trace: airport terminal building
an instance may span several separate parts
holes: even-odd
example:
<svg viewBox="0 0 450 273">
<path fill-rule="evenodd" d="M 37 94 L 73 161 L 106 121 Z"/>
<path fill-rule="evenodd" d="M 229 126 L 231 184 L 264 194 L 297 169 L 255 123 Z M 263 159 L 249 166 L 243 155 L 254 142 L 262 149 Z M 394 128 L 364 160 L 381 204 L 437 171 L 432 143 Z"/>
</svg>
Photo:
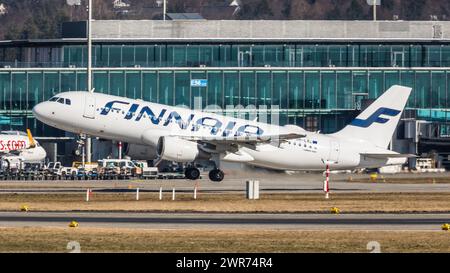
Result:
<svg viewBox="0 0 450 273">
<path fill-rule="evenodd" d="M 308 130 L 330 133 L 340 130 L 372 101 L 394 84 L 410 86 L 413 90 L 401 123 L 392 141 L 392 149 L 403 153 L 434 154 L 444 166 L 450 167 L 450 22 L 433 21 L 232 21 L 188 20 L 172 21 L 93 21 L 93 84 L 95 91 L 171 105 L 184 105 L 194 108 L 194 97 L 201 97 L 202 106 L 217 105 L 224 109 L 231 105 L 266 107 L 270 115 L 277 115 L 281 124 L 296 124 Z M 63 140 L 70 135 L 42 124 L 33 118 L 31 110 L 34 105 L 62 91 L 86 90 L 86 69 L 87 55 L 85 22 L 70 22 L 63 24 L 62 37 L 58 39 L 0 41 L 0 125 L 2 130 L 23 130 L 29 127 L 35 135 L 50 143 Z M 94 144 L 94 157 L 101 157 L 110 152 L 114 144 L 98 140 Z M 60 142 L 57 154 L 61 156 L 70 152 L 71 147 Z"/>
</svg>

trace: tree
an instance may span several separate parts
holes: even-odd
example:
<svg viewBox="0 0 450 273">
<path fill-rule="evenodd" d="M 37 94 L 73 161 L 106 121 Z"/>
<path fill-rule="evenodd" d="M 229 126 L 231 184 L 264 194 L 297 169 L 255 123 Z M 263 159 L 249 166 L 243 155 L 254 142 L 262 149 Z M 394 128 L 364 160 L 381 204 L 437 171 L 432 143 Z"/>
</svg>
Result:
<svg viewBox="0 0 450 273">
<path fill-rule="evenodd" d="M 357 0 L 352 0 L 352 1 L 348 9 L 347 10 L 347 16 L 351 19 L 355 20 L 364 18 L 363 10 L 360 4 Z"/>
<path fill-rule="evenodd" d="M 290 0 L 284 0 L 283 6 L 284 6 L 281 12 L 282 12 L 283 18 L 284 19 L 288 19 L 290 15 L 292 6 L 292 1 Z"/>
</svg>

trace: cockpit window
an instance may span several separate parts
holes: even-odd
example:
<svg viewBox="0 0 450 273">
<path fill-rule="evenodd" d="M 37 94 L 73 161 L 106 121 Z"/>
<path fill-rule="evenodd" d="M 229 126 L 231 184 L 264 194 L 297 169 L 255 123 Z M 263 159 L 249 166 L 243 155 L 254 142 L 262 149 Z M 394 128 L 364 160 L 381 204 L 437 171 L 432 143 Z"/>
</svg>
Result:
<svg viewBox="0 0 450 273">
<path fill-rule="evenodd" d="M 71 105 L 71 100 L 69 99 L 65 99 L 65 103 L 68 105 Z"/>
<path fill-rule="evenodd" d="M 64 103 L 65 99 L 64 98 L 60 98 L 56 101 L 59 103 L 64 104 L 65 102 Z"/>
<path fill-rule="evenodd" d="M 48 100 L 50 101 L 56 101 L 60 98 L 56 97 L 53 97 Z"/>
</svg>

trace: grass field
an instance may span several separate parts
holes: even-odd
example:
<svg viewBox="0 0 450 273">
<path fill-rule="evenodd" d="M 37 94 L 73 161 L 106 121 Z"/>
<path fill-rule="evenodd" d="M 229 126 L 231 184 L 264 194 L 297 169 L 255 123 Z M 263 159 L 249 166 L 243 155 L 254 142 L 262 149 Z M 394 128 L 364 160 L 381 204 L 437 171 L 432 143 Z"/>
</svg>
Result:
<svg viewBox="0 0 450 273">
<path fill-rule="evenodd" d="M 200 194 L 197 200 L 194 200 L 192 194 L 178 194 L 175 201 L 171 201 L 171 194 L 167 193 L 162 201 L 158 200 L 158 193 L 143 193 L 140 197 L 140 201 L 136 201 L 133 193 L 104 194 L 94 192 L 90 202 L 85 202 L 85 194 L 0 194 L 0 211 L 18 211 L 21 206 L 26 204 L 31 211 L 123 211 L 174 212 L 268 212 L 276 213 L 305 212 L 329 212 L 331 207 L 337 207 L 344 213 L 355 212 L 359 213 L 390 212 L 450 212 L 450 193 L 332 193 L 330 199 L 326 200 L 323 194 L 262 194 L 260 200 L 247 200 L 242 194 Z"/>
<path fill-rule="evenodd" d="M 275 230 L 157 230 L 134 229 L 75 228 L 0 228 L 0 252 L 69 252 L 66 245 L 71 241 L 78 241 L 81 247 L 81 252 L 370 252 L 367 248 L 367 244 L 371 241 L 379 242 L 381 252 L 450 252 L 450 233 L 443 231 L 428 231 L 424 232 L 408 231 L 297 231 Z"/>
</svg>

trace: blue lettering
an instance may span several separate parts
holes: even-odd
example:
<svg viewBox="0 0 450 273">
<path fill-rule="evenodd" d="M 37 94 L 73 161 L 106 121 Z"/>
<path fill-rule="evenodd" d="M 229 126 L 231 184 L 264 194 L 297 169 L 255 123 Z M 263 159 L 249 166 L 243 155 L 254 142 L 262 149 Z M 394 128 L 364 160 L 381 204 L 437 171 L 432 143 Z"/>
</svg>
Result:
<svg viewBox="0 0 450 273">
<path fill-rule="evenodd" d="M 99 114 L 104 115 L 110 114 L 108 113 L 111 111 L 112 107 L 115 103 L 121 104 L 128 105 L 129 103 L 121 101 L 111 101 L 107 103 L 106 103 L 101 113 Z"/>
<path fill-rule="evenodd" d="M 140 106 L 137 104 L 133 104 L 130 108 L 125 117 L 125 119 L 129 120 L 131 119 L 138 108 Z"/>
<path fill-rule="evenodd" d="M 217 119 L 209 117 L 205 117 L 200 119 L 197 121 L 197 128 L 193 128 L 193 131 L 197 131 L 199 130 L 199 126 L 203 126 L 210 127 L 211 129 L 210 133 L 213 135 L 216 135 L 221 127 L 222 126 L 222 122 Z M 215 125 L 211 125 L 205 124 L 205 120 L 212 120 L 216 122 Z"/>
<path fill-rule="evenodd" d="M 152 110 L 147 106 L 144 106 L 141 110 L 137 117 L 135 121 L 139 121 L 145 113 L 146 114 L 147 114 L 151 120 L 153 124 L 157 125 L 158 124 L 159 124 L 166 111 L 166 109 L 162 109 L 162 110 L 157 118 Z"/>
<path fill-rule="evenodd" d="M 176 123 L 179 125 L 180 129 L 185 129 L 188 127 L 194 116 L 194 114 L 191 114 L 185 123 L 181 117 L 178 113 L 174 111 L 175 112 L 171 112 L 164 124 L 164 126 L 166 126 L 170 123 L 172 119 L 175 119 Z"/>
<path fill-rule="evenodd" d="M 244 125 L 240 127 L 239 127 L 237 131 L 236 132 L 235 136 L 240 136 L 245 134 L 246 135 L 253 135 L 260 136 L 262 135 L 264 131 L 260 128 L 256 126 L 250 125 Z M 246 130 L 250 128 L 252 128 L 256 129 L 256 132 L 250 132 Z"/>
<path fill-rule="evenodd" d="M 222 134 L 223 137 L 227 137 L 228 136 L 232 133 L 232 129 L 235 127 L 236 123 L 237 122 L 230 121 L 227 125 Z"/>
</svg>

